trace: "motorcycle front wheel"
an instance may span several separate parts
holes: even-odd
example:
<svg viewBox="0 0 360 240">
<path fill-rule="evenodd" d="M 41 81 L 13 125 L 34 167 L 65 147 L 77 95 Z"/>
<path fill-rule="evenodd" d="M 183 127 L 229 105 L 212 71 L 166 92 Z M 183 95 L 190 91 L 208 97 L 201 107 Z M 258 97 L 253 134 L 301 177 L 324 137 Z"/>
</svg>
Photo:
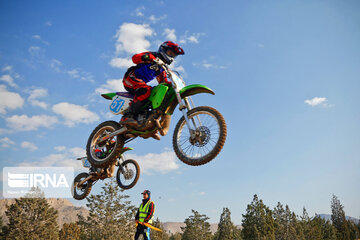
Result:
<svg viewBox="0 0 360 240">
<path fill-rule="evenodd" d="M 194 136 L 191 136 L 190 132 L 185 120 L 184 116 L 180 119 L 175 128 L 173 136 L 173 147 L 176 154 L 179 159 L 186 164 L 194 166 L 204 165 L 214 159 L 220 152 L 226 140 L 227 130 L 225 121 L 223 117 L 216 109 L 206 106 L 200 106 L 190 110 L 187 114 L 191 128 L 194 130 Z"/>
<path fill-rule="evenodd" d="M 88 177 L 89 177 L 89 174 L 84 172 L 79 174 L 75 177 L 75 178 L 72 185 L 72 196 L 77 200 L 81 200 L 85 198 L 90 193 L 92 186 L 92 182 L 93 181 L 89 180 L 85 182 L 80 186 L 78 186 L 79 183 Z"/>
<path fill-rule="evenodd" d="M 118 122 L 112 121 L 106 121 L 97 126 L 93 131 L 90 136 L 87 143 L 86 150 L 88 161 L 95 167 L 99 168 L 103 168 L 109 166 L 115 162 L 125 142 L 119 136 L 115 136 L 108 139 L 102 142 L 101 139 L 121 128 Z"/>
<path fill-rule="evenodd" d="M 116 178 L 119 187 L 126 190 L 131 188 L 135 186 L 139 178 L 140 174 L 140 168 L 138 164 L 135 160 L 131 159 L 129 159 L 125 161 L 119 167 L 117 171 Z"/>
</svg>

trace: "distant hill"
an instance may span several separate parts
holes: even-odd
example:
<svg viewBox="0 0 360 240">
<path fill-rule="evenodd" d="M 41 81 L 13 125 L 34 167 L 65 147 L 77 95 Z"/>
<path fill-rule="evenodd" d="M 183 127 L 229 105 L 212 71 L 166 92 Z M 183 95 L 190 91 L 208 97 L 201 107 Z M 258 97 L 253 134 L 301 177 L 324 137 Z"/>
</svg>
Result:
<svg viewBox="0 0 360 240">
<path fill-rule="evenodd" d="M 162 222 L 163 228 L 163 229 L 165 232 L 173 234 L 178 233 L 182 233 L 181 227 L 185 227 L 185 223 L 183 222 L 164 222 L 163 224 Z M 217 231 L 218 225 L 219 224 L 210 224 L 210 229 L 213 234 Z"/>
<path fill-rule="evenodd" d="M 360 219 L 355 218 L 347 216 L 346 215 L 346 219 L 351 221 L 355 223 L 356 224 L 358 224 L 360 221 Z M 331 222 L 331 215 L 329 214 L 319 214 L 320 217 L 326 220 L 330 220 Z"/>
<path fill-rule="evenodd" d="M 88 217 L 88 210 L 84 207 L 78 207 L 73 205 L 69 200 L 65 199 L 54 198 L 50 198 L 46 200 L 54 209 L 58 210 L 58 224 L 60 228 L 61 228 L 64 223 L 76 222 L 78 219 L 77 215 L 79 214 L 80 215 L 84 217 Z M 3 218 L 7 224 L 8 220 L 5 214 L 6 209 L 6 205 L 10 205 L 14 203 L 16 201 L 13 199 L 0 199 L 0 214 Z"/>
</svg>

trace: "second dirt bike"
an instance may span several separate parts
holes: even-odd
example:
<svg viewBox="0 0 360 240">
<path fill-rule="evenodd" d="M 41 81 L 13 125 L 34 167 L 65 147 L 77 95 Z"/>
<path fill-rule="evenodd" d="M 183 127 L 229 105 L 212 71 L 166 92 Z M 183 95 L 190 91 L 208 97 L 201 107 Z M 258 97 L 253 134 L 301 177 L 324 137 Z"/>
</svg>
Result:
<svg viewBox="0 0 360 240">
<path fill-rule="evenodd" d="M 92 187 L 99 179 L 103 180 L 109 178 L 113 176 L 115 166 L 119 166 L 116 175 L 116 180 L 120 188 L 127 190 L 135 186 L 139 178 L 140 173 L 140 169 L 138 164 L 135 160 L 131 159 L 125 159 L 123 153 L 127 151 L 132 150 L 132 148 L 126 147 L 121 149 L 120 154 L 115 165 L 103 168 L 96 168 L 92 167 L 86 156 L 76 160 L 81 160 L 84 167 L 89 169 L 89 173 L 85 172 L 78 174 L 75 178 L 73 182 L 72 189 L 72 194 L 75 199 L 80 200 L 84 199 L 90 192 Z M 105 153 L 97 150 L 97 155 L 100 156 Z"/>
<path fill-rule="evenodd" d="M 177 105 L 183 116 L 179 120 L 175 128 L 172 141 L 174 150 L 178 158 L 186 164 L 195 166 L 205 164 L 215 158 L 221 150 L 225 142 L 227 133 L 226 124 L 224 118 L 216 109 L 206 106 L 195 107 L 190 96 L 201 93 L 216 94 L 209 88 L 200 84 L 195 84 L 186 86 L 183 80 L 177 72 L 173 71 L 166 65 L 162 63 L 157 67 L 162 67 L 171 83 L 162 83 L 153 88 L 148 102 L 143 106 L 141 112 L 137 115 L 138 126 L 134 127 L 120 125 L 117 121 L 107 121 L 102 123 L 95 128 L 89 137 L 86 148 L 88 161 L 95 167 L 105 167 L 111 165 L 117 158 L 125 143 L 129 142 L 137 137 L 148 138 L 154 136 L 158 131 L 162 137 L 166 135 L 169 129 L 171 117 Z M 103 97 L 112 101 L 110 105 L 110 111 L 114 114 L 122 114 L 126 111 L 134 96 L 126 92 L 116 92 L 112 93 L 102 94 Z M 103 155 L 99 157 L 95 152 L 101 150 Z"/>
</svg>

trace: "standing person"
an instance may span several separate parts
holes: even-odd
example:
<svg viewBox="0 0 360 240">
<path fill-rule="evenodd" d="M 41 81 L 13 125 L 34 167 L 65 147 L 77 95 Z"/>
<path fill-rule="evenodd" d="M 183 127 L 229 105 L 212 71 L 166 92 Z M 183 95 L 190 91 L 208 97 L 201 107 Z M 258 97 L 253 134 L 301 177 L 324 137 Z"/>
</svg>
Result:
<svg viewBox="0 0 360 240">
<path fill-rule="evenodd" d="M 155 205 L 153 201 L 150 198 L 150 194 L 152 193 L 148 190 L 144 190 L 142 194 L 143 198 L 142 202 L 139 207 L 136 215 L 135 220 L 138 223 L 137 228 L 134 239 L 137 240 L 139 239 L 140 235 L 143 235 L 144 240 L 150 240 L 150 228 L 147 227 L 139 223 L 147 223 L 152 224 L 155 209 Z"/>
<path fill-rule="evenodd" d="M 137 54 L 132 57 L 132 61 L 137 65 L 129 68 L 125 74 L 123 81 L 123 85 L 128 92 L 134 95 L 134 99 L 129 108 L 124 114 L 120 122 L 122 125 L 137 126 L 138 124 L 136 117 L 142 107 L 150 96 L 151 88 L 147 83 L 156 77 L 159 83 L 163 82 L 170 83 L 167 78 L 165 70 L 158 65 L 160 61 L 168 65 L 172 63 L 176 56 L 184 54 L 184 50 L 177 44 L 170 41 L 166 41 L 160 45 L 158 52 L 145 52 Z"/>
</svg>

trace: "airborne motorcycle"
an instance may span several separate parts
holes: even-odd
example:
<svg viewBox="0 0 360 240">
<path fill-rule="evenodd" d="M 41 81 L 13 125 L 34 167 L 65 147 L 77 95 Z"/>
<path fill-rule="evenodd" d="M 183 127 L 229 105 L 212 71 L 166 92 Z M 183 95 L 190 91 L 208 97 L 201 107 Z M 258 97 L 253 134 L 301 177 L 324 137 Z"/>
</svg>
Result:
<svg viewBox="0 0 360 240">
<path fill-rule="evenodd" d="M 121 148 L 121 150 L 115 164 L 109 167 L 101 168 L 96 168 L 92 167 L 87 158 L 88 157 L 77 158 L 77 160 L 81 160 L 84 167 L 89 169 L 89 173 L 83 172 L 77 175 L 74 179 L 72 187 L 72 193 L 73 197 L 77 200 L 81 200 L 85 198 L 90 192 L 92 187 L 99 179 L 103 180 L 109 178 L 113 176 L 114 172 L 115 165 L 119 166 L 116 174 L 116 180 L 119 187 L 126 190 L 131 188 L 135 186 L 139 178 L 140 172 L 140 168 L 138 164 L 135 160 L 131 159 L 125 159 L 124 154 L 125 152 L 134 149 L 127 147 Z M 104 153 L 97 151 L 97 155 L 99 156 Z"/>
<path fill-rule="evenodd" d="M 227 132 L 225 120 L 221 114 L 214 108 L 207 106 L 192 107 L 194 105 L 190 96 L 200 93 L 216 94 L 209 88 L 200 84 L 195 84 L 186 86 L 180 74 L 170 69 L 166 64 L 162 63 L 160 66 L 166 71 L 167 76 L 171 83 L 161 83 L 152 89 L 148 102 L 142 107 L 142 111 L 137 115 L 138 126 L 134 127 L 120 125 L 117 121 L 107 121 L 102 123 L 95 128 L 89 137 L 86 148 L 87 157 L 90 163 L 96 167 L 105 167 L 113 164 L 116 160 L 124 144 L 138 137 L 147 138 L 158 132 L 163 136 L 167 134 L 170 125 L 171 117 L 177 105 L 179 105 L 179 109 L 183 115 L 178 122 L 175 128 L 173 136 L 173 147 L 176 154 L 179 159 L 186 164 L 196 166 L 205 164 L 214 159 L 221 150 L 225 142 Z M 127 92 L 117 92 L 102 94 L 104 98 L 112 101 L 110 105 L 110 111 L 114 114 L 121 114 L 126 111 L 134 96 Z M 95 153 L 99 150 L 103 152 L 101 158 Z"/>
</svg>

